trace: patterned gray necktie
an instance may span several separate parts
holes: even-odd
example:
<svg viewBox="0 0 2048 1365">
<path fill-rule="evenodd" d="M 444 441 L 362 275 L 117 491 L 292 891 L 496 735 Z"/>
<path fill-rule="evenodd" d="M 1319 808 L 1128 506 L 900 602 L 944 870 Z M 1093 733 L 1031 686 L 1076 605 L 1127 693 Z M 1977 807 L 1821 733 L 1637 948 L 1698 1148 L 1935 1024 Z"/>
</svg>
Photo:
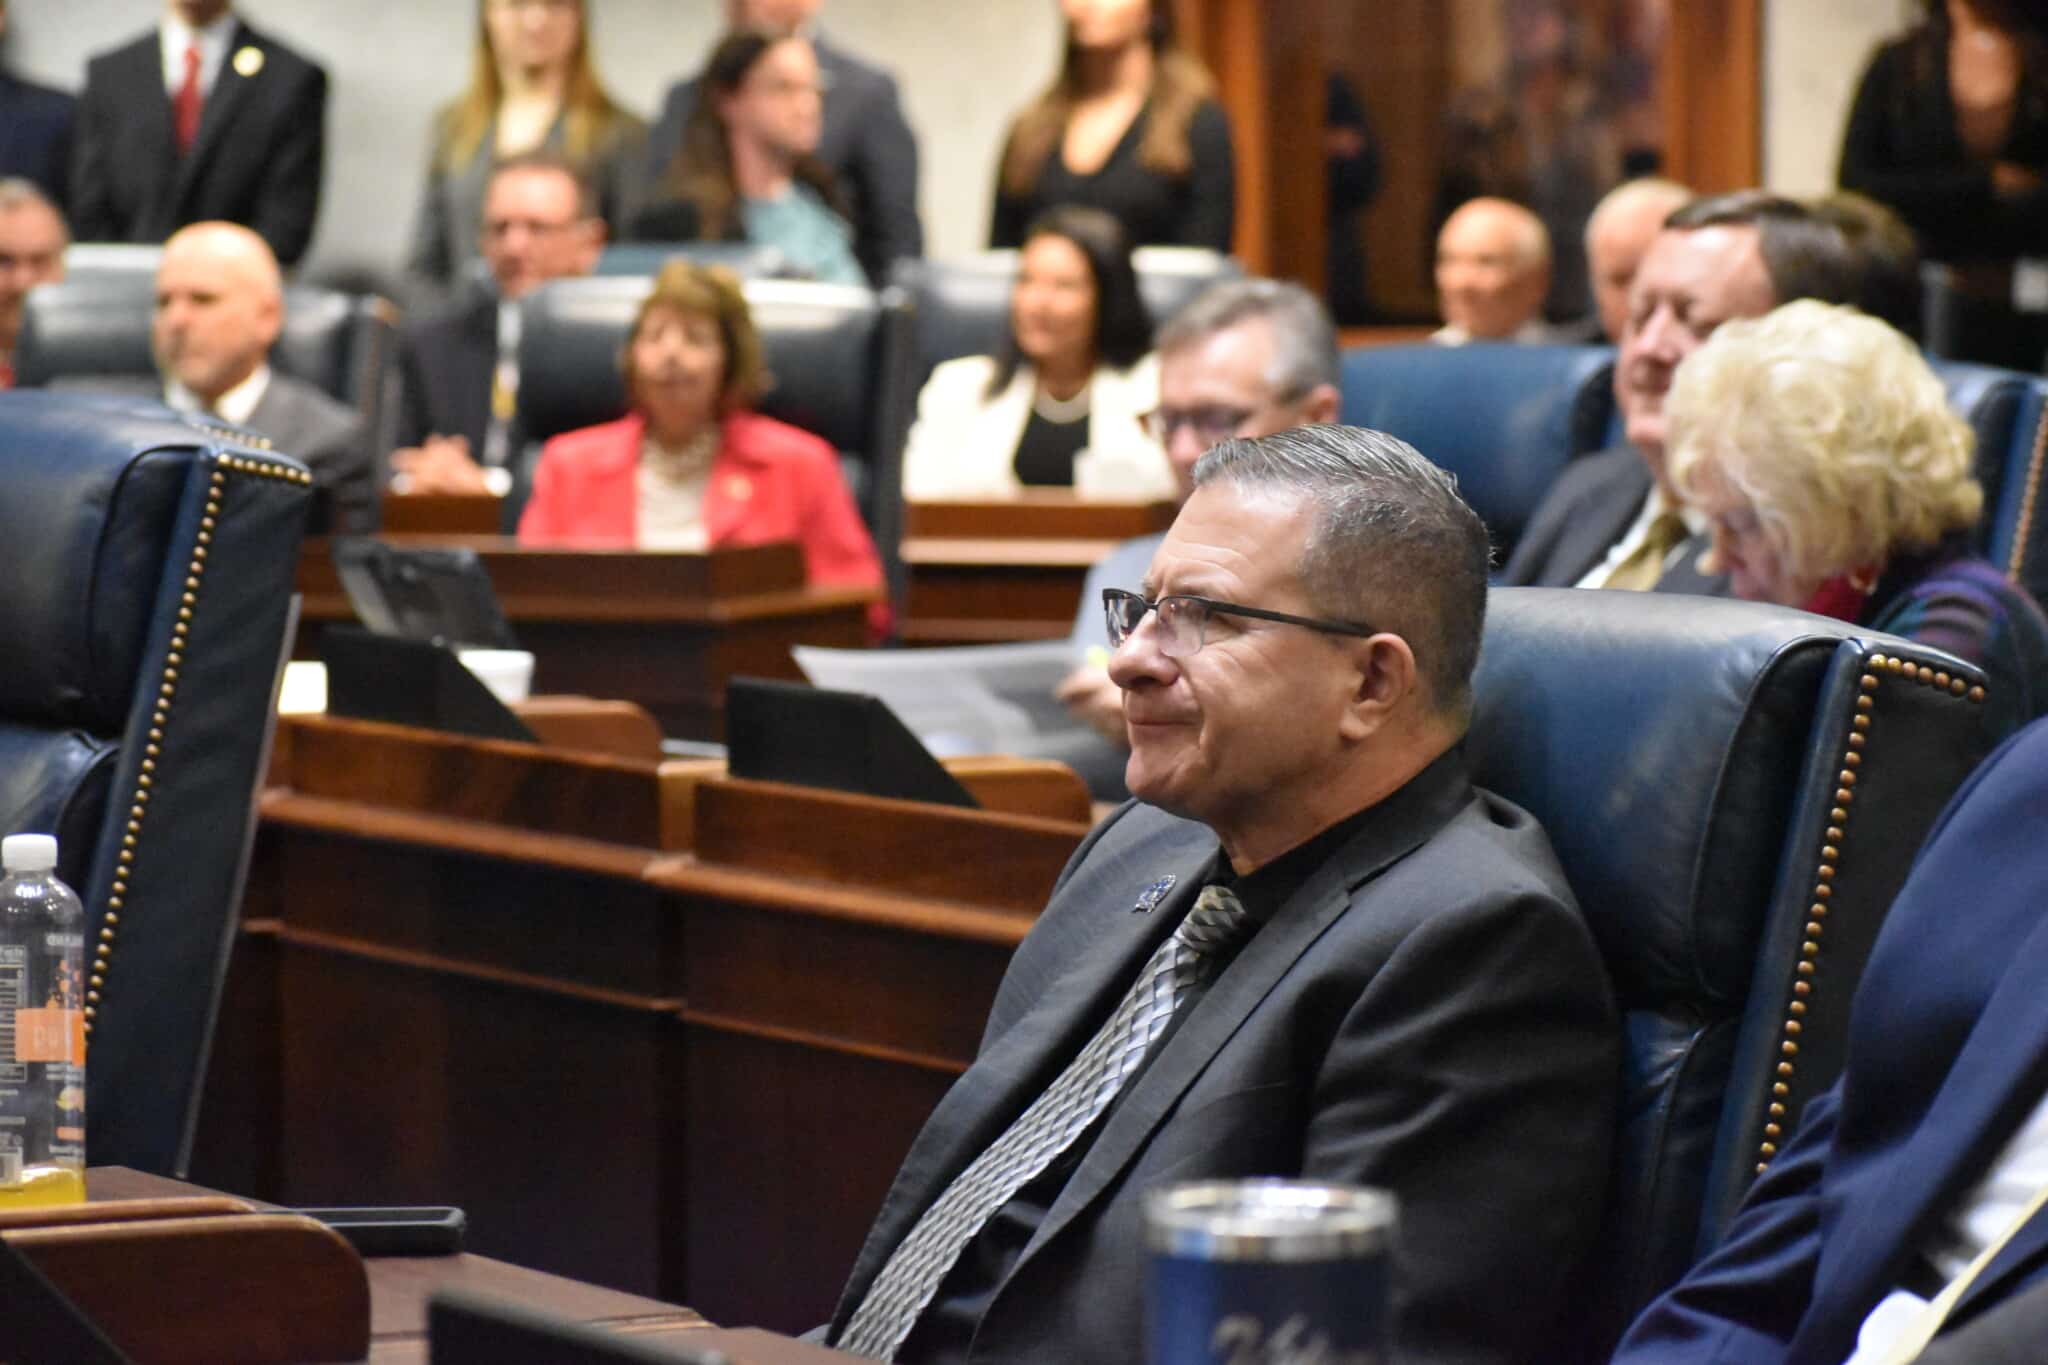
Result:
<svg viewBox="0 0 2048 1365">
<path fill-rule="evenodd" d="M 1147 960 L 1134 983 L 1106 1023 L 1051 1085 L 953 1181 L 901 1242 L 880 1271 L 836 1346 L 841 1351 L 889 1362 L 934 1296 L 964 1247 L 1015 1193 L 1045 1170 L 1107 1108 L 1169 1022 L 1183 998 L 1213 964 L 1217 951 L 1246 937 L 1255 924 L 1235 894 L 1225 886 L 1206 886 L 1179 927 Z"/>
</svg>

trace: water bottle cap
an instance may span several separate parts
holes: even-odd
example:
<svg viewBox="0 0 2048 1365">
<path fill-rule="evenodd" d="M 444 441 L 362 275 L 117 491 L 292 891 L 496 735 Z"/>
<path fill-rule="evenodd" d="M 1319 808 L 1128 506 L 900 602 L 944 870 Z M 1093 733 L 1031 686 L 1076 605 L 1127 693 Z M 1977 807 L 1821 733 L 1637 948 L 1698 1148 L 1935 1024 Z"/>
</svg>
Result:
<svg viewBox="0 0 2048 1365">
<path fill-rule="evenodd" d="M 57 863 L 58 845 L 54 836 L 46 834 L 22 833 L 7 836 L 0 840 L 0 864 L 9 872 L 36 872 L 53 870 Z"/>
</svg>

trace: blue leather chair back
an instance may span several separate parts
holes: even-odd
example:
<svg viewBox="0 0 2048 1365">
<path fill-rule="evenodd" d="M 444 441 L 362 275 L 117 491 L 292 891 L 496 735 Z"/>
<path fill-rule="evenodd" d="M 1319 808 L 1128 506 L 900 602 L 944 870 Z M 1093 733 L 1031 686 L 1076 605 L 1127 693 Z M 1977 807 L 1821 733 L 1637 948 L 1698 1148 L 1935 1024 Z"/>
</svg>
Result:
<svg viewBox="0 0 2048 1365">
<path fill-rule="evenodd" d="M 1017 251 L 1005 249 L 945 260 L 906 258 L 893 264 L 891 282 L 909 295 L 913 315 L 911 377 L 914 394 L 941 362 L 966 356 L 994 353 L 1006 333 L 1010 293 L 1017 270 Z M 1178 247 L 1139 247 L 1132 256 L 1141 292 L 1156 328 L 1211 284 L 1243 273 L 1237 261 L 1206 249 Z"/>
<path fill-rule="evenodd" d="M 2048 506 L 2043 503 L 2044 466 L 2048 456 L 2048 385 L 2036 376 L 1958 361 L 1936 360 L 1931 362 L 1946 386 L 1953 407 L 1973 426 L 1978 442 L 1976 473 L 1984 492 L 1984 517 L 1980 545 L 1987 557 L 2040 600 L 2048 601 Z"/>
<path fill-rule="evenodd" d="M 594 273 L 601 276 L 653 276 L 671 259 L 682 258 L 707 266 L 723 266 L 744 279 L 788 277 L 794 270 L 787 256 L 777 248 L 747 242 L 693 241 L 673 243 L 647 242 L 614 243 L 603 248 Z"/>
<path fill-rule="evenodd" d="M 303 465 L 244 448 L 125 400 L 19 391 L 0 395 L 0 568 L 9 586 L 0 611 L 0 830 L 52 831 L 60 838 L 61 873 L 82 895 L 88 915 L 89 1153 L 93 1164 L 122 1164 L 173 1176 L 185 1172 L 211 1030 L 233 932 L 254 795 L 284 640 L 296 555 L 314 486 Z"/>
<path fill-rule="evenodd" d="M 1492 592 L 1468 750 L 1476 780 L 1532 811 L 1545 826 L 1611 968 L 1625 1027 L 1624 1111 L 1603 1265 L 1591 1284 L 1590 1358 L 1601 1358 L 1630 1318 L 1702 1252 L 1812 1097 L 1840 1072 L 1850 1000 L 1871 943 L 1920 841 L 1950 794 L 1995 742 L 1974 668 L 1911 644 L 1791 610 L 1743 602 L 1633 594 L 1504 587 Z"/>
<path fill-rule="evenodd" d="M 150 339 L 154 294 L 153 274 L 109 274 L 37 287 L 26 298 L 15 360 L 18 385 L 38 388 L 58 379 L 90 377 L 153 378 L 156 374 Z M 369 432 L 381 432 L 387 373 L 394 362 L 397 316 L 395 306 L 379 297 L 297 286 L 286 289 L 284 324 L 270 360 L 279 371 L 312 384 L 362 413 Z"/>
<path fill-rule="evenodd" d="M 1606 447 L 1613 416 L 1611 349 L 1603 347 L 1534 346 L 1477 343 L 1458 347 L 1428 344 L 1359 348 L 1345 352 L 1342 363 L 1342 421 L 1395 434 L 1458 477 L 1460 489 L 1493 534 L 1497 563 L 1503 563 L 1539 502 L 1568 461 Z"/>
<path fill-rule="evenodd" d="M 902 532 L 901 458 L 910 416 L 910 399 L 902 373 L 907 310 L 894 291 L 879 296 L 863 288 L 794 281 L 748 280 L 743 287 L 774 383 L 760 405 L 763 412 L 817 434 L 840 451 L 847 478 L 879 551 L 893 592 L 900 602 L 902 584 L 898 548 Z M 648 277 L 611 276 L 553 281 L 531 294 L 522 306 L 519 413 L 522 429 L 535 441 L 623 416 L 628 406 L 618 362 L 635 314 L 653 285 Z"/>
</svg>

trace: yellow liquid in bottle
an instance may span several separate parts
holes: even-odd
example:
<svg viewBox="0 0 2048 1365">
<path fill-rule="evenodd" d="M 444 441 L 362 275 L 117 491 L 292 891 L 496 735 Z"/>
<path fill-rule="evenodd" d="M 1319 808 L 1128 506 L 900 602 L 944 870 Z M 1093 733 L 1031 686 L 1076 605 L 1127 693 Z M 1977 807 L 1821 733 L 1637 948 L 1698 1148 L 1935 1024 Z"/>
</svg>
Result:
<svg viewBox="0 0 2048 1365">
<path fill-rule="evenodd" d="M 0 1209 L 15 1209 L 59 1205 L 82 1202 L 87 1198 L 83 1172 L 75 1166 L 56 1164 L 29 1165 L 23 1169 L 22 1184 L 0 1186 Z"/>
</svg>

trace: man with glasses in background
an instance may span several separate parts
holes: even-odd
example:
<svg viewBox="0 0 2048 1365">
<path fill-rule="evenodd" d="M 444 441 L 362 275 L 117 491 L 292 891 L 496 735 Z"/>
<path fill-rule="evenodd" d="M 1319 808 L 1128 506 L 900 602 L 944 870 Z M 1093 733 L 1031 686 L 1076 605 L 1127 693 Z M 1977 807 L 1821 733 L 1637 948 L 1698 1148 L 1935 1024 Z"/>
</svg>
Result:
<svg viewBox="0 0 2048 1365">
<path fill-rule="evenodd" d="M 590 274 L 606 239 L 589 185 L 570 163 L 544 152 L 506 160 L 493 171 L 484 199 L 480 249 L 494 287 L 444 313 L 407 326 L 398 349 L 402 388 L 397 448 L 390 458 L 393 492 L 416 494 L 496 494 L 506 499 L 502 521 L 508 532 L 516 526 L 533 454 L 516 424 L 520 301 L 549 280 Z"/>
<path fill-rule="evenodd" d="M 1400 440 L 1355 428 L 1312 426 L 1220 444 L 1195 465 L 1192 491 L 1136 589 L 1107 597 L 1110 673 L 1125 695 L 1133 802 L 1099 825 L 1075 856 L 1005 974 L 976 1061 L 940 1104 L 904 1162 L 828 1328 L 830 1344 L 878 1360 L 1100 1363 L 1142 1359 L 1143 1196 L 1169 1181 L 1294 1177 L 1384 1186 L 1400 1201 L 1393 1265 L 1401 1360 L 1511 1361 L 1556 1359 L 1558 1316 L 1599 1225 L 1616 1102 L 1618 1026 L 1599 956 L 1541 830 L 1527 813 L 1471 785 L 1461 755 L 1486 599 L 1489 540 L 1448 477 Z"/>
<path fill-rule="evenodd" d="M 1338 342 L 1324 304 L 1298 285 L 1267 279 L 1233 279 L 1211 286 L 1164 325 L 1157 335 L 1160 406 L 1144 418 L 1148 431 L 1165 449 L 1184 498 L 1192 488 L 1195 463 L 1207 449 L 1229 438 L 1263 436 L 1299 425 L 1334 422 L 1338 415 Z M 1102 738 L 1100 743 L 1046 755 L 1064 760 L 1082 774 L 1098 797 L 1121 798 L 1126 751 L 1122 693 L 1109 676 L 1102 590 L 1138 584 L 1165 533 L 1125 541 L 1095 566 L 1086 581 L 1072 636 L 1079 663 L 1058 688 L 1058 697 Z"/>
</svg>

